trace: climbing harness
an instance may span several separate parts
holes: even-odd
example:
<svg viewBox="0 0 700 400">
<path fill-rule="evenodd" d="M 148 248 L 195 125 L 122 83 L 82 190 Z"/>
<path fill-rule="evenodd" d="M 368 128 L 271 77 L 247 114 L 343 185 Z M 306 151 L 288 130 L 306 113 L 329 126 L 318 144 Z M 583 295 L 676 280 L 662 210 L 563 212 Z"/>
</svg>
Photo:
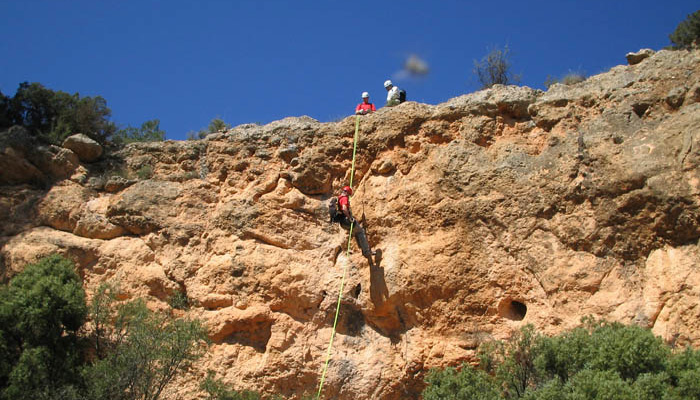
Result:
<svg viewBox="0 0 700 400">
<path fill-rule="evenodd" d="M 326 358 L 321 377 L 318 391 L 316 399 L 319 400 L 322 392 L 322 388 L 324 383 L 327 370 L 330 359 L 333 341 L 335 336 L 344 285 L 348 263 L 346 262 L 343 270 L 336 309 L 332 331 L 327 351 Z M 355 169 L 356 152 L 358 136 L 360 116 L 358 115 L 356 119 L 354 139 L 350 182 L 349 186 L 352 188 L 353 180 Z M 351 221 L 348 239 L 346 255 L 346 259 L 349 259 L 352 234 L 354 224 L 354 220 Z"/>
</svg>

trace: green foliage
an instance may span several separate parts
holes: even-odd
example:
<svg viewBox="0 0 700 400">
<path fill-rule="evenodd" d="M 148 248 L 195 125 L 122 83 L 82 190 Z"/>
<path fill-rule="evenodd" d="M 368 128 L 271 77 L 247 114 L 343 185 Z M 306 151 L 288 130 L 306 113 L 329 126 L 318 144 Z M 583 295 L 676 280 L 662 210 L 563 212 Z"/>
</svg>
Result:
<svg viewBox="0 0 700 400">
<path fill-rule="evenodd" d="M 4 107 L 0 104 L 0 120 L 0 124 L 25 126 L 31 134 L 52 143 L 60 143 L 68 136 L 75 133 L 82 133 L 101 143 L 105 143 L 110 136 L 115 132 L 116 126 L 108 120 L 112 112 L 107 106 L 105 99 L 99 96 L 93 97 L 80 97 L 79 93 L 72 94 L 48 89 L 39 83 L 22 82 L 19 86 L 13 98 L 0 99 L 0 103 L 5 103 Z M 4 117 L 2 110 L 5 106 Z"/>
<path fill-rule="evenodd" d="M 426 380 L 429 384 L 424 393 L 434 391 L 431 398 L 481 398 L 477 397 L 454 397 L 461 393 L 468 393 L 472 396 L 490 391 L 483 389 L 483 380 L 490 382 L 490 387 L 497 389 L 497 399 L 560 400 L 611 399 L 618 400 L 657 399 L 661 400 L 700 399 L 700 352 L 689 349 L 674 355 L 670 348 L 648 330 L 637 326 L 628 326 L 585 318 L 582 326 L 554 337 L 548 337 L 536 334 L 531 326 L 526 326 L 509 341 L 484 343 L 479 350 L 480 367 L 476 369 L 465 365 L 459 375 L 452 369 L 430 372 Z M 471 378 L 456 378 L 460 375 Z"/>
<path fill-rule="evenodd" d="M 656 337 L 648 330 L 635 325 L 625 326 L 619 323 L 609 323 L 601 322 L 591 334 L 590 343 L 590 357 L 589 364 L 591 368 L 598 370 L 608 370 L 616 372 L 623 379 L 635 380 L 641 373 L 656 373 L 665 370 L 666 362 L 670 356 L 670 349 L 664 345 L 660 338 Z"/>
<path fill-rule="evenodd" d="M 668 36 L 673 45 L 672 47 L 677 49 L 682 48 L 687 48 L 693 45 L 693 43 L 697 43 L 700 38 L 700 10 L 699 10 L 687 16 L 686 20 L 680 22 L 672 34 Z"/>
<path fill-rule="evenodd" d="M 183 310 L 188 310 L 190 306 L 189 299 L 187 295 L 184 291 L 177 291 L 168 298 L 168 303 L 171 308 Z"/>
<path fill-rule="evenodd" d="M 42 259 L 35 264 L 29 265 L 0 290 L 0 352 L 2 356 L 0 363 L 0 392 L 3 398 L 50 398 L 75 383 L 82 354 L 77 332 L 85 321 L 87 310 L 81 281 L 70 261 L 56 255 Z"/>
<path fill-rule="evenodd" d="M 175 375 L 188 367 L 203 354 L 203 344 L 206 340 L 206 332 L 200 322 L 180 319 L 173 320 L 163 315 L 150 311 L 141 299 L 117 307 L 114 316 L 114 325 L 104 327 L 99 339 L 103 347 L 108 349 L 105 357 L 98 360 L 83 372 L 86 382 L 86 399 L 133 399 L 154 400 L 159 398 L 164 388 L 171 382 Z M 108 302 L 108 298 L 103 297 L 102 302 Z"/>
<path fill-rule="evenodd" d="M 138 179 L 143 180 L 150 179 L 153 175 L 153 168 L 149 165 L 144 165 L 138 169 L 136 172 Z"/>
<path fill-rule="evenodd" d="M 208 132 L 210 133 L 214 133 L 222 131 L 224 131 L 231 128 L 230 124 L 226 123 L 223 119 L 217 117 L 211 120 L 208 126 Z"/>
<path fill-rule="evenodd" d="M 460 371 L 450 368 L 442 370 L 434 370 L 430 371 L 426 378 L 428 385 L 423 392 L 423 400 L 495 400 L 500 399 L 497 383 L 494 379 L 485 372 L 481 370 L 475 369 L 468 365 L 463 364 Z"/>
<path fill-rule="evenodd" d="M 202 129 L 197 132 L 187 132 L 187 140 L 192 140 L 203 139 L 208 135 L 213 133 L 222 132 L 227 130 L 231 128 L 231 125 L 225 122 L 223 119 L 217 117 L 211 120 L 207 128 Z"/>
<path fill-rule="evenodd" d="M 10 108 L 10 98 L 6 96 L 0 91 L 0 132 L 8 128 L 12 125 L 12 120 L 9 113 L 10 111 L 9 106 Z"/>
<path fill-rule="evenodd" d="M 116 144 L 126 144 L 136 142 L 145 142 L 164 141 L 166 136 L 166 132 L 160 129 L 159 125 L 160 121 L 157 119 L 150 120 L 143 123 L 140 128 L 136 128 L 129 126 L 126 128 L 118 130 L 112 137 L 112 141 Z"/>
<path fill-rule="evenodd" d="M 259 394 L 255 392 L 246 390 L 241 392 L 234 390 L 228 385 L 220 380 L 215 378 L 213 371 L 208 371 L 206 379 L 200 384 L 200 388 L 208 394 L 207 400 L 258 400 L 261 398 Z"/>
<path fill-rule="evenodd" d="M 79 276 L 70 261 L 55 255 L 28 266 L 5 286 L 0 287 L 0 399 L 42 399 L 85 400 L 92 399 L 153 400 L 158 399 L 164 387 L 203 353 L 206 333 L 200 322 L 181 319 L 175 320 L 149 310 L 141 300 L 114 307 L 114 289 L 107 286 L 99 287 L 88 308 Z M 85 322 L 89 316 L 91 322 L 89 332 L 85 334 Z M 85 352 L 87 344 L 92 344 L 93 351 Z"/>
<path fill-rule="evenodd" d="M 519 83 L 520 79 L 519 75 L 515 75 L 511 72 L 512 67 L 510 59 L 510 50 L 508 46 L 505 46 L 504 49 L 495 48 L 491 51 L 479 61 L 474 60 L 474 66 L 473 71 L 476 75 L 483 89 L 492 87 L 493 85 L 500 84 L 506 85 Z"/>
<path fill-rule="evenodd" d="M 606 370 L 583 370 L 571 379 L 567 386 L 567 399 L 595 400 L 599 399 L 614 400 L 634 400 L 632 388 L 618 375 L 614 371 Z"/>
</svg>

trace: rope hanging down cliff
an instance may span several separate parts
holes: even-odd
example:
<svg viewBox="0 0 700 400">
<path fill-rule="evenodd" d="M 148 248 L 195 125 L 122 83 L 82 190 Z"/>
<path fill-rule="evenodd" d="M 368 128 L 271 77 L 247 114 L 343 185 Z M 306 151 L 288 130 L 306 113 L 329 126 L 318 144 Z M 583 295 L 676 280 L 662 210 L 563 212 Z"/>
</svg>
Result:
<svg viewBox="0 0 700 400">
<path fill-rule="evenodd" d="M 348 263 L 346 262 L 343 270 L 336 309 L 332 331 L 327 351 L 326 359 L 324 365 L 319 385 L 319 387 L 316 399 L 320 399 L 330 358 L 334 336 L 335 336 L 341 302 L 343 289 L 346 275 Z M 360 117 L 359 114 L 356 119 L 351 169 L 350 182 L 350 187 L 352 187 L 355 169 L 356 151 L 358 139 L 359 125 Z M 346 259 L 349 259 L 351 242 L 352 242 L 352 232 L 354 224 L 354 221 L 351 222 L 348 238 L 346 254 Z"/>
</svg>

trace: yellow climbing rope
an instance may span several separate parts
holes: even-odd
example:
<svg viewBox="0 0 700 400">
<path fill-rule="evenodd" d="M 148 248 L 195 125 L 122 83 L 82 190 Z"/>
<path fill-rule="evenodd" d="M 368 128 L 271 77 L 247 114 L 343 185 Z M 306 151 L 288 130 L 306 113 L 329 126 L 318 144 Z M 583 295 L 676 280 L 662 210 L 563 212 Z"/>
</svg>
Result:
<svg viewBox="0 0 700 400">
<path fill-rule="evenodd" d="M 336 309 L 334 321 L 331 336 L 328 347 L 326 358 L 321 377 L 318 391 L 316 399 L 319 400 L 322 392 L 322 388 L 324 383 L 327 370 L 330 359 L 333 341 L 335 336 L 341 302 L 343 289 L 347 270 L 348 263 L 346 262 L 343 270 Z M 354 139 L 350 182 L 349 186 L 352 187 L 355 169 L 356 150 L 357 146 L 359 126 L 360 116 L 358 115 L 356 119 Z M 350 250 L 353 226 L 355 221 L 351 221 L 348 239 L 346 255 L 346 259 L 349 259 Z"/>
</svg>

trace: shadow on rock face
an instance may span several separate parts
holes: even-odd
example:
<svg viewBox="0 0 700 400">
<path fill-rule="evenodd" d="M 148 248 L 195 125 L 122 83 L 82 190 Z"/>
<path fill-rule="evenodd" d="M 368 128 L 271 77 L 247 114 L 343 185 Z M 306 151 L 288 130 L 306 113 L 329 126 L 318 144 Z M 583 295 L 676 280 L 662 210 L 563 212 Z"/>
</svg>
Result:
<svg viewBox="0 0 700 400">
<path fill-rule="evenodd" d="M 388 288 L 384 276 L 384 269 L 381 265 L 381 260 L 382 254 L 381 249 L 376 249 L 375 262 L 370 264 L 370 297 L 375 307 L 378 308 L 388 299 L 389 295 Z"/>
</svg>

